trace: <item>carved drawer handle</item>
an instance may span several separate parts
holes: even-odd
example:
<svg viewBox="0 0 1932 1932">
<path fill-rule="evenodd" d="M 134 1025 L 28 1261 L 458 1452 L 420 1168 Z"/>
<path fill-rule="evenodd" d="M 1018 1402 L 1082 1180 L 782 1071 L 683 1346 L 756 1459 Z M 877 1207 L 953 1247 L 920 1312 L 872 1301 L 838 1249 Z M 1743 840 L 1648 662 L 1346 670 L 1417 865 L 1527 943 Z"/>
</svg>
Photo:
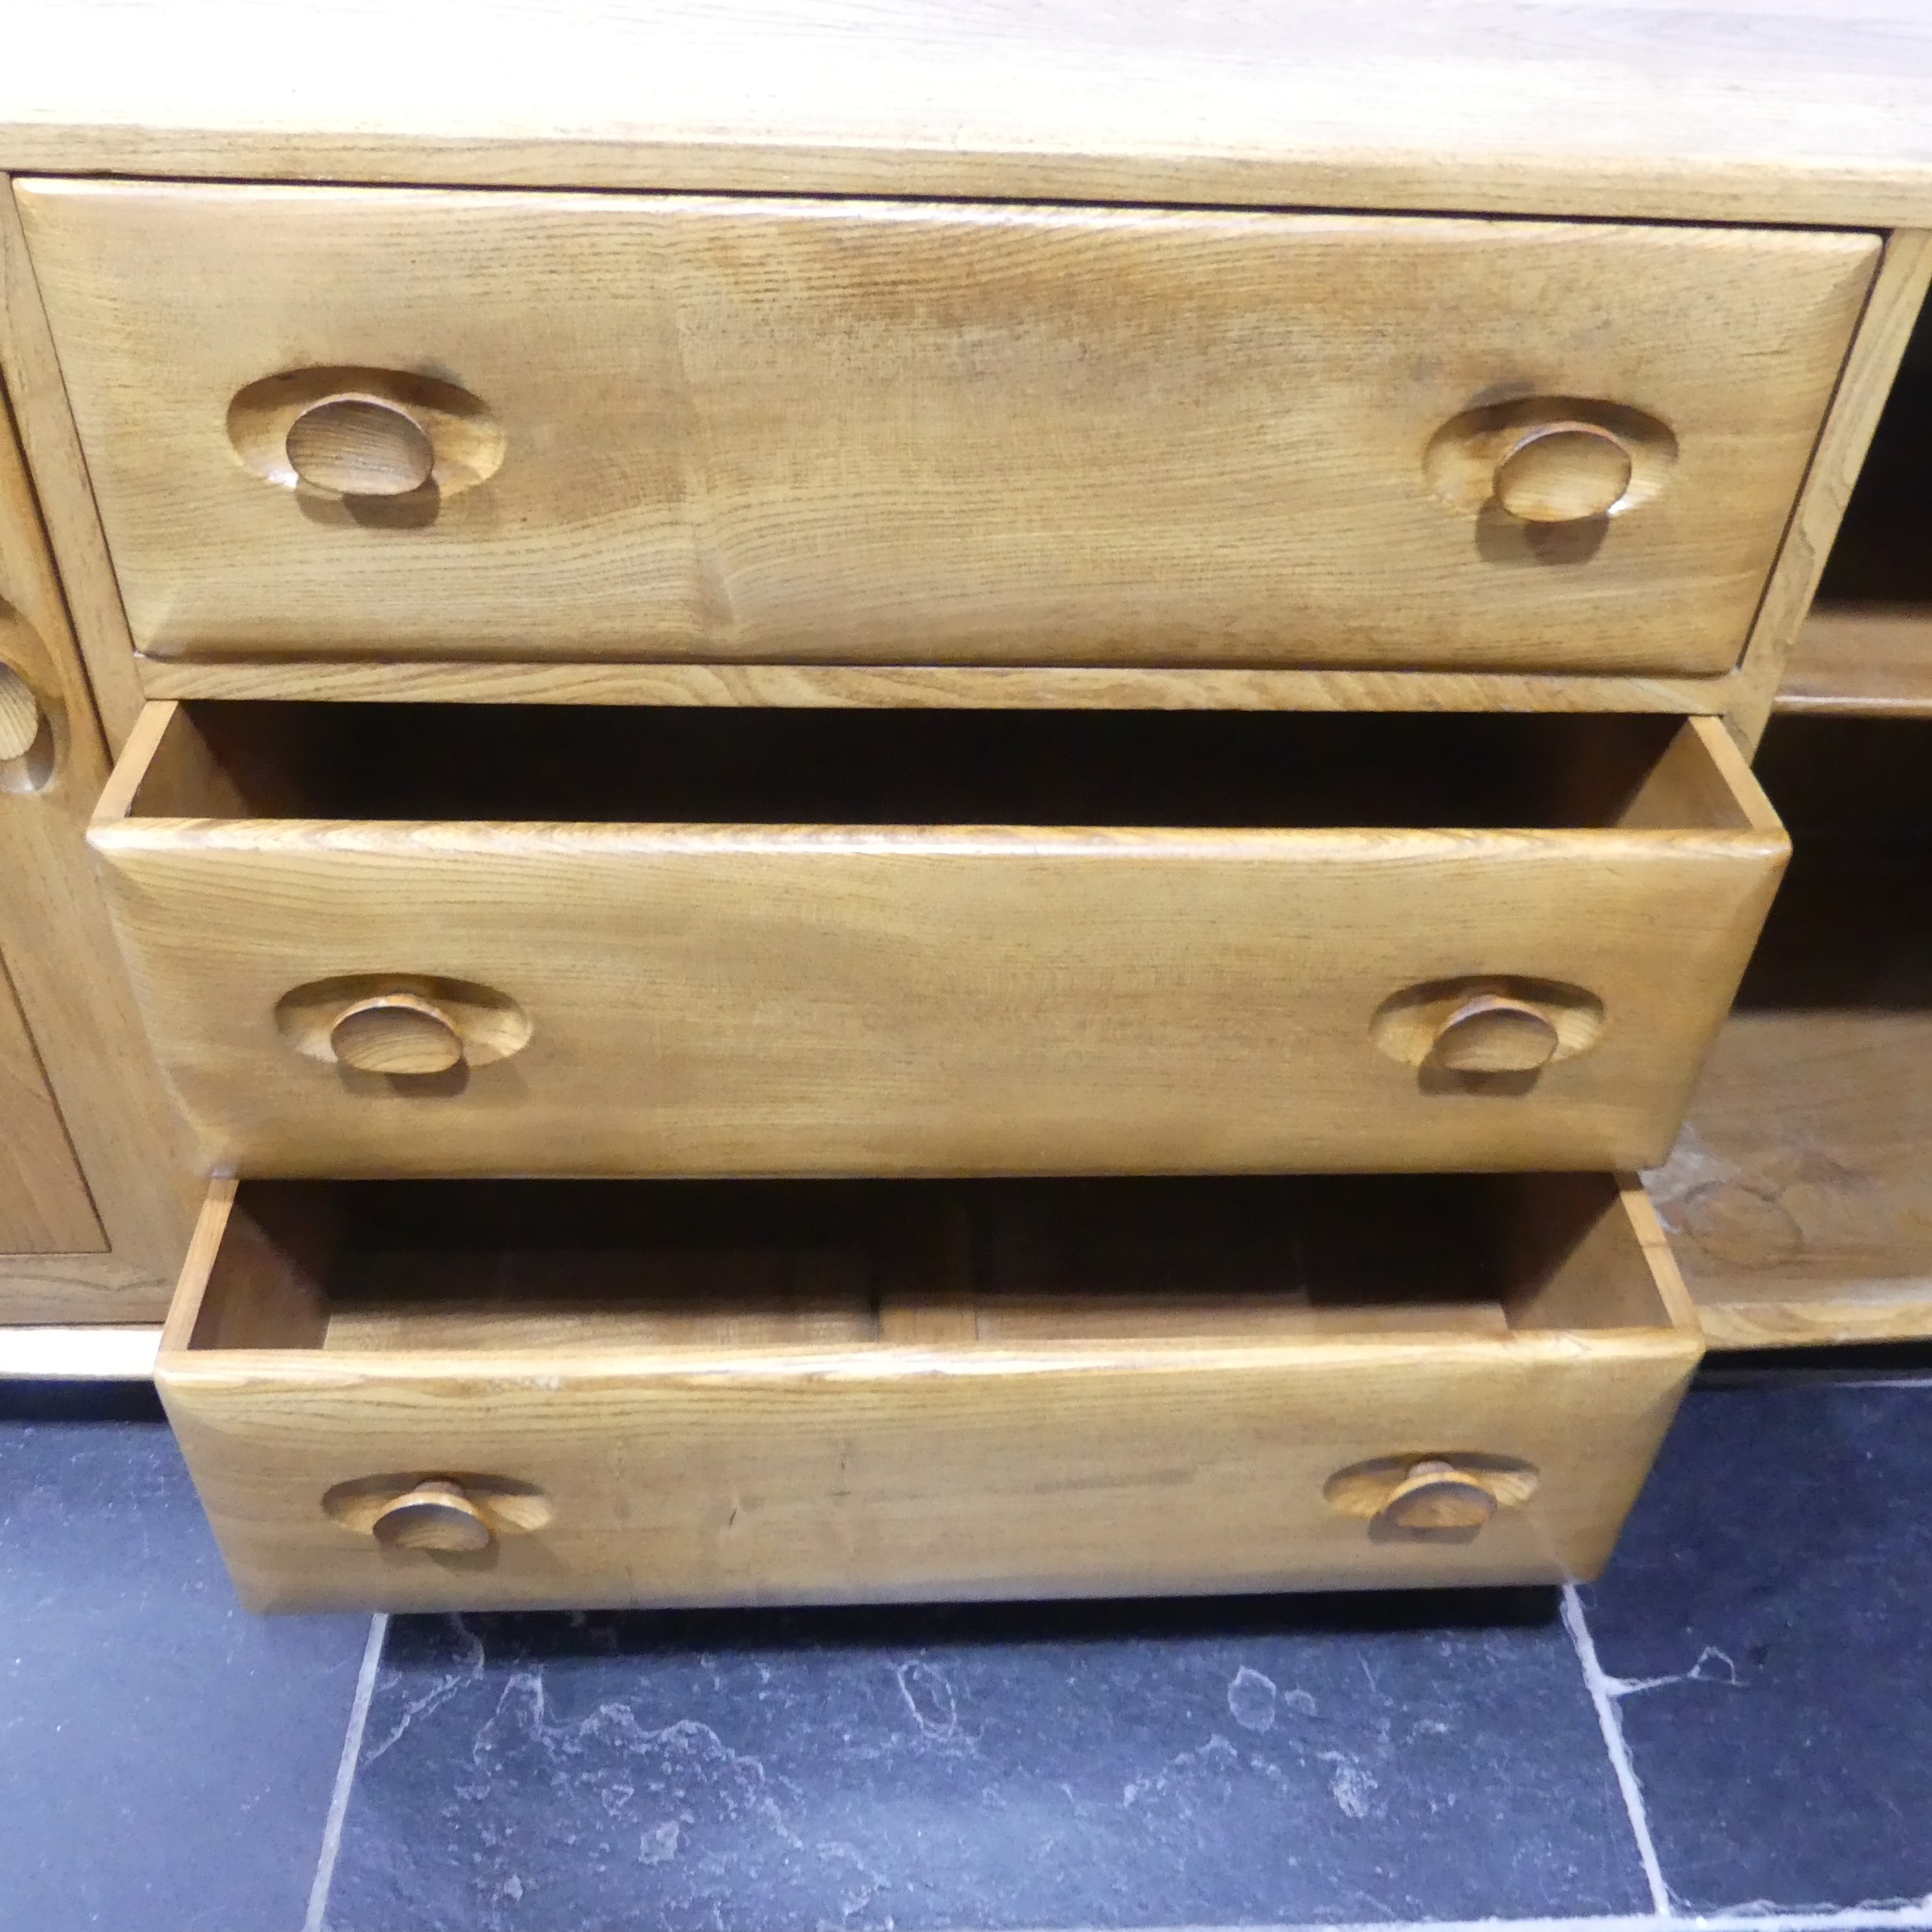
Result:
<svg viewBox="0 0 1932 1932">
<path fill-rule="evenodd" d="M 394 401 L 370 394 L 330 396 L 304 408 L 287 428 L 284 449 L 289 465 L 302 483 L 344 496 L 389 497 L 411 494 L 430 481 L 437 454 L 428 430 L 414 413 Z"/>
<path fill-rule="evenodd" d="M 1410 1531 L 1478 1529 L 1488 1522 L 1499 1505 L 1496 1492 L 1479 1476 L 1445 1461 L 1432 1459 L 1416 1463 L 1393 1490 L 1374 1520 L 1391 1528 Z"/>
<path fill-rule="evenodd" d="M 37 696 L 26 680 L 9 666 L 0 663 L 0 763 L 25 759 L 38 740 L 45 721 Z"/>
<path fill-rule="evenodd" d="M 1495 467 L 1493 485 L 1496 501 L 1512 518 L 1532 523 L 1561 523 L 1606 516 L 1624 498 L 1635 473 L 1632 451 L 1615 433 L 1596 423 L 1579 421 L 1559 421 L 1532 426 L 1515 437 Z"/>
<path fill-rule="evenodd" d="M 495 1539 L 488 1521 L 460 1485 L 452 1481 L 437 1479 L 423 1481 L 379 1510 L 370 1526 L 371 1532 L 384 1546 L 442 1553 L 474 1553 L 488 1547 Z"/>
<path fill-rule="evenodd" d="M 277 1026 L 285 1042 L 306 1057 L 359 1074 L 408 1080 L 464 1077 L 457 1070 L 483 1068 L 521 1051 L 531 1039 L 532 1025 L 519 1005 L 506 995 L 474 982 L 410 974 L 356 974 L 304 985 L 284 995 L 274 1011 Z"/>
<path fill-rule="evenodd" d="M 1366 1520 L 1372 1539 L 1467 1541 L 1482 1529 L 1498 1512 L 1526 1502 L 1538 1486 L 1539 1473 L 1533 1464 L 1514 1458 L 1473 1451 L 1451 1451 L 1434 1454 L 1383 1457 L 1349 1466 L 1330 1478 L 1324 1488 L 1325 1498 L 1340 1513 Z"/>
<path fill-rule="evenodd" d="M 337 1060 L 364 1072 L 392 1075 L 431 1075 L 447 1072 L 464 1062 L 466 1043 L 456 1022 L 433 1001 L 413 992 L 394 992 L 371 996 L 350 1005 L 332 1024 L 328 1041 Z"/>
<path fill-rule="evenodd" d="M 554 1513 L 549 1495 L 535 1484 L 487 1474 L 458 1470 L 430 1477 L 412 1471 L 361 1477 L 335 1485 L 321 1498 L 322 1512 L 345 1530 L 386 1547 L 438 1555 L 474 1555 L 498 1543 L 542 1529 Z"/>
<path fill-rule="evenodd" d="M 1466 999 L 1444 1020 L 1436 1032 L 1430 1057 L 1437 1066 L 1458 1073 L 1529 1073 L 1539 1070 L 1555 1056 L 1561 1041 L 1551 1015 L 1533 1002 L 1498 993 L 1479 992 Z"/>
</svg>

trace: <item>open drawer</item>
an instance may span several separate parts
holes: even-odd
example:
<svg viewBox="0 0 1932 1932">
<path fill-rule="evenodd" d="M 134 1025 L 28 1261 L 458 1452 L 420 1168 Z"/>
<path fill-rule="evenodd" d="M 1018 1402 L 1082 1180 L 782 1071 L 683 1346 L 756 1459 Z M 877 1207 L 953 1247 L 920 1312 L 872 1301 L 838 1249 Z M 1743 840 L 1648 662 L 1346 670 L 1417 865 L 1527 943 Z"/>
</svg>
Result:
<svg viewBox="0 0 1932 1932">
<path fill-rule="evenodd" d="M 1715 721 L 1646 717 L 736 710 L 197 702 L 150 707 L 90 832 L 155 1043 L 218 1169 L 281 1175 L 815 1175 L 1621 1168 L 1662 1157 L 1703 1049 L 1727 1008 L 1785 860 L 1786 839 L 1743 761 Z"/>
<path fill-rule="evenodd" d="M 243 1598 L 257 1608 L 668 1605 L 1546 1581 L 1593 1575 L 1604 1562 L 1702 1349 L 1694 1318 L 1641 1189 L 1596 1175 L 903 1182 L 216 1182 L 187 1265 L 157 1366 L 162 1393 Z"/>
</svg>

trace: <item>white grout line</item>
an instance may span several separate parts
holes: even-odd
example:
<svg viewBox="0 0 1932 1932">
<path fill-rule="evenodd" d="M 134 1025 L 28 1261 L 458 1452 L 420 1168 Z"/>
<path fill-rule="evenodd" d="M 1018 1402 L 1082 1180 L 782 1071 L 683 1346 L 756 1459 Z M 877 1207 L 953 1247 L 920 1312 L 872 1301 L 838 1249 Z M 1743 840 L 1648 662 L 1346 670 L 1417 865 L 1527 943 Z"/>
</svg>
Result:
<svg viewBox="0 0 1932 1932">
<path fill-rule="evenodd" d="M 151 1379 L 161 1329 L 150 1325 L 75 1327 L 50 1326 L 0 1326 L 0 1379 L 91 1379 L 142 1381 Z"/>
<path fill-rule="evenodd" d="M 386 1612 L 373 1615 L 357 1682 L 303 1927 L 302 1932 L 326 1932 L 325 1914 L 342 1835 L 389 1620 Z"/>
<path fill-rule="evenodd" d="M 1183 1926 L 1147 1929 L 1147 1932 L 1657 1932 L 1661 1923 L 1674 1932 L 1922 1932 L 1932 1927 L 1932 1899 L 1915 1905 L 1859 1906 L 1823 1910 L 1728 1910 L 1709 1913 L 1484 1919 L 1473 1921 L 1329 1921 L 1232 1927 Z"/>
<path fill-rule="evenodd" d="M 1575 1584 L 1566 1583 L 1562 1590 L 1562 1619 L 1575 1648 L 1596 1711 L 1604 1740 L 1616 1776 L 1657 1917 L 1668 1920 L 1673 1916 L 1672 1899 L 1663 1876 L 1643 1801 L 1640 1784 L 1630 1757 L 1621 1719 L 1606 1675 L 1602 1669 Z"/>
</svg>

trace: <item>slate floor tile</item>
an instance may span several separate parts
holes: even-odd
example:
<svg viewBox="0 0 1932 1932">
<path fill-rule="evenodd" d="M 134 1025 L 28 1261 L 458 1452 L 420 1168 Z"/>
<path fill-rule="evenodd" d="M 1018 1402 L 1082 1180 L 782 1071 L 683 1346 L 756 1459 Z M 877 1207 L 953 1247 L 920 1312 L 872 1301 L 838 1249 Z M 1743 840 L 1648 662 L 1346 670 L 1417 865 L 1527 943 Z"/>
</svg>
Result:
<svg viewBox="0 0 1932 1932">
<path fill-rule="evenodd" d="M 301 1923 L 368 1631 L 366 1617 L 257 1619 L 240 1610 L 151 1390 L 0 1383 L 0 1932 L 73 1932 L 105 1926 L 144 1932 L 297 1932 Z"/>
<path fill-rule="evenodd" d="M 1617 1703 L 1667 1883 L 1685 1907 L 1706 1910 L 1761 1900 L 1787 1909 L 1927 1899 L 1932 1892 L 1932 1386 L 1810 1386 L 1788 1378 L 1697 1391 L 1686 1403 L 1604 1580 L 1583 1598 L 1602 1667 L 1624 1684 Z"/>
<path fill-rule="evenodd" d="M 667 1616 L 607 1614 L 396 1619 L 378 1679 L 329 1908 L 333 1932 L 678 1932 L 685 1927 L 1113 1927 L 1638 1911 L 1648 1905 L 1628 1827 L 1577 1662 L 1547 1591 L 1400 1597 Z"/>
</svg>

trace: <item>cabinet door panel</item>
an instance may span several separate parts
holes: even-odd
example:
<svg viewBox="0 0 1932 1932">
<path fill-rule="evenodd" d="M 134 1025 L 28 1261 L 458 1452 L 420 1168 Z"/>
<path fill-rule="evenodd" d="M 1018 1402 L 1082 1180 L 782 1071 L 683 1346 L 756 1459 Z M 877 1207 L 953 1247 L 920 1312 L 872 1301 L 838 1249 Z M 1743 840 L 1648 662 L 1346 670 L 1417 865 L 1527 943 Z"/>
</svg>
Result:
<svg viewBox="0 0 1932 1932">
<path fill-rule="evenodd" d="M 3 962 L 0 962 L 0 1253 L 97 1251 L 106 1247 L 104 1237 Z"/>
</svg>

